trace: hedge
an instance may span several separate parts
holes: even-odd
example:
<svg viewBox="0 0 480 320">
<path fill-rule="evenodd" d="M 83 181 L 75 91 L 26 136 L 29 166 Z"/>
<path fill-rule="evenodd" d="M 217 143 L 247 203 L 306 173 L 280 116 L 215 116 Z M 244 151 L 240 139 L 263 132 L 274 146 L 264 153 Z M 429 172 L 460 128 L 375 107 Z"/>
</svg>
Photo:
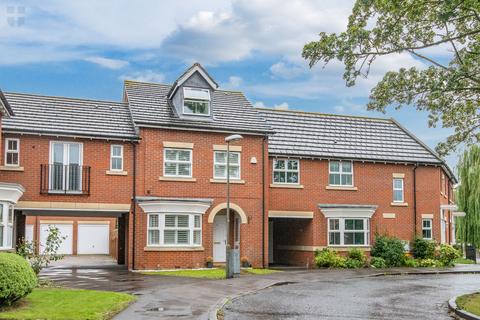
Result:
<svg viewBox="0 0 480 320">
<path fill-rule="evenodd" d="M 14 302 L 30 293 L 37 285 L 37 278 L 33 270 L 30 265 L 25 259 L 18 255 L 13 253 L 0 253 L 0 306 L 9 305 Z"/>
</svg>

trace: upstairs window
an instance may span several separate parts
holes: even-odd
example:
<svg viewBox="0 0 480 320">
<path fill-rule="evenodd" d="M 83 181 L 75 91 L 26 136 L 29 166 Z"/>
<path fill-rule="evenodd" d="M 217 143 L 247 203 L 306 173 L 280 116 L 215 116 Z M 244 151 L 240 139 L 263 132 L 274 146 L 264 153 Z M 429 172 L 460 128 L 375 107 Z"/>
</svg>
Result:
<svg viewBox="0 0 480 320">
<path fill-rule="evenodd" d="M 393 180 L 393 202 L 403 203 L 404 201 L 404 180 L 401 178 L 396 178 L 394 179 Z"/>
<path fill-rule="evenodd" d="M 19 139 L 6 139 L 5 142 L 5 165 L 8 166 L 19 166 L 19 143 L 20 145 Z"/>
<path fill-rule="evenodd" d="M 275 159 L 273 162 L 273 184 L 299 184 L 299 160 Z"/>
<path fill-rule="evenodd" d="M 350 161 L 329 161 L 329 185 L 334 186 L 353 186 L 353 163 Z"/>
<path fill-rule="evenodd" d="M 123 146 L 121 145 L 112 145 L 111 148 L 111 168 L 109 168 L 113 171 L 123 171 Z"/>
<path fill-rule="evenodd" d="M 210 115 L 210 91 L 207 89 L 194 88 L 190 88 L 184 87 L 183 90 L 184 96 L 183 113 L 190 115 L 199 115 L 206 116 Z"/>
<path fill-rule="evenodd" d="M 226 171 L 227 173 L 227 152 L 223 151 L 214 151 L 214 179 L 227 179 Z M 230 152 L 230 165 L 229 169 L 230 173 L 230 179 L 240 179 L 240 152 Z"/>
<path fill-rule="evenodd" d="M 441 173 L 441 193 L 444 195 L 446 195 L 446 181 L 445 174 L 443 173 Z"/>
<path fill-rule="evenodd" d="M 184 149 L 178 149 L 164 148 L 164 176 L 169 177 L 185 177 L 192 178 L 192 150 Z"/>
</svg>

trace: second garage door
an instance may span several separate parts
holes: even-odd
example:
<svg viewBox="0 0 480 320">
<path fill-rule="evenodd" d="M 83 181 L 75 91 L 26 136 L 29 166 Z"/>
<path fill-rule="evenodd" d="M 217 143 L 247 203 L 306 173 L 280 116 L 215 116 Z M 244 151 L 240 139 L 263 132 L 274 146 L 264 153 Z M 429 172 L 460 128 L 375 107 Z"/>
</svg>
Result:
<svg viewBox="0 0 480 320">
<path fill-rule="evenodd" d="M 57 252 L 59 254 L 72 255 L 73 233 L 73 227 L 72 223 L 40 223 L 40 247 L 43 253 L 45 243 L 49 234 L 49 226 L 53 226 L 57 228 L 61 237 L 64 237 L 60 246 Z"/>
<path fill-rule="evenodd" d="M 78 254 L 109 254 L 109 224 L 86 224 L 78 223 L 78 239 L 77 248 Z"/>
</svg>

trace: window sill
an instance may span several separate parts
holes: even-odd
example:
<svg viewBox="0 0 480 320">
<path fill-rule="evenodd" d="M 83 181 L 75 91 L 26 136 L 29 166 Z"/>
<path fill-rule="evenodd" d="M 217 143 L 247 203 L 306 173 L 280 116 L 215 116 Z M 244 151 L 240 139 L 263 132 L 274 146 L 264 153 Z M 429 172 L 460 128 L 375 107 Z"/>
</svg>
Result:
<svg viewBox="0 0 480 320">
<path fill-rule="evenodd" d="M 363 251 L 370 251 L 371 249 L 372 248 L 368 245 L 328 245 L 327 247 L 337 251 L 346 251 L 352 248 L 356 248 Z"/>
<path fill-rule="evenodd" d="M 357 191 L 358 189 L 357 187 L 349 186 L 326 186 L 326 190 L 334 190 L 351 191 Z"/>
<path fill-rule="evenodd" d="M 408 205 L 408 203 L 402 202 L 392 202 L 391 205 L 392 206 L 407 207 Z"/>
<path fill-rule="evenodd" d="M 227 180 L 225 179 L 210 179 L 210 182 L 213 183 L 222 183 L 226 184 L 227 182 Z M 234 179 L 230 179 L 230 183 L 233 184 L 245 184 L 245 181 L 243 180 Z"/>
<path fill-rule="evenodd" d="M 168 181 L 185 182 L 196 182 L 196 178 L 190 178 L 174 177 L 170 177 L 162 176 L 158 178 L 160 179 L 158 180 L 163 181 Z"/>
<path fill-rule="evenodd" d="M 181 251 L 203 251 L 205 250 L 203 246 L 199 247 L 195 246 L 189 246 L 181 247 L 183 246 L 175 247 L 158 247 L 148 246 L 144 248 L 144 251 L 153 252 L 158 252 Z"/>
<path fill-rule="evenodd" d="M 13 171 L 22 172 L 24 171 L 24 167 L 16 166 L 0 166 L 0 171 Z"/>
<path fill-rule="evenodd" d="M 15 252 L 15 249 L 11 248 L 0 248 L 0 252 L 13 252 L 11 253 Z"/>
<path fill-rule="evenodd" d="M 270 187 L 273 188 L 279 188 L 296 189 L 303 189 L 304 187 L 303 185 L 297 184 L 270 184 Z"/>
<path fill-rule="evenodd" d="M 106 173 L 106 175 L 115 175 L 124 176 L 128 175 L 128 172 L 126 171 L 121 171 L 107 170 Z"/>
</svg>

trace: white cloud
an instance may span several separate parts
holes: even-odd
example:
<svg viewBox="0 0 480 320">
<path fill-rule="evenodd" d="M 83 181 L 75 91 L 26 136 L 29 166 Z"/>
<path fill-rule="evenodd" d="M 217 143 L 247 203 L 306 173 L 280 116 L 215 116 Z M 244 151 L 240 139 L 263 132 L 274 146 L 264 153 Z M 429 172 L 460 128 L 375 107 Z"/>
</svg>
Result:
<svg viewBox="0 0 480 320">
<path fill-rule="evenodd" d="M 105 68 L 112 69 L 117 70 L 115 69 L 120 69 L 130 64 L 128 63 L 130 62 L 123 60 L 116 59 L 112 59 L 96 56 L 98 57 L 88 57 L 84 59 L 84 60 L 101 66 Z"/>
<path fill-rule="evenodd" d="M 120 80 L 130 80 L 144 82 L 148 82 L 161 83 L 164 81 L 165 77 L 162 73 L 155 72 L 151 70 L 146 70 L 144 71 L 140 71 L 127 74 L 119 76 Z"/>
<path fill-rule="evenodd" d="M 261 101 L 257 101 L 253 104 L 254 106 L 255 107 L 260 108 L 264 108 L 266 107 L 264 103 Z"/>
<path fill-rule="evenodd" d="M 237 76 L 231 76 L 230 75 L 229 80 L 227 84 L 227 87 L 232 88 L 239 88 L 242 83 L 243 79 L 241 77 Z"/>
<path fill-rule="evenodd" d="M 345 107 L 341 105 L 338 105 L 334 107 L 334 110 L 338 113 L 344 113 L 345 111 Z"/>
<path fill-rule="evenodd" d="M 284 103 L 276 104 L 274 105 L 274 109 L 283 110 L 288 110 L 289 106 L 287 102 L 282 102 Z"/>
<path fill-rule="evenodd" d="M 305 73 L 307 70 L 306 66 L 300 65 L 295 64 L 291 63 L 287 65 L 286 63 L 281 61 L 274 64 L 269 69 L 273 77 L 273 78 L 288 79 L 292 79 L 297 77 Z"/>
</svg>

